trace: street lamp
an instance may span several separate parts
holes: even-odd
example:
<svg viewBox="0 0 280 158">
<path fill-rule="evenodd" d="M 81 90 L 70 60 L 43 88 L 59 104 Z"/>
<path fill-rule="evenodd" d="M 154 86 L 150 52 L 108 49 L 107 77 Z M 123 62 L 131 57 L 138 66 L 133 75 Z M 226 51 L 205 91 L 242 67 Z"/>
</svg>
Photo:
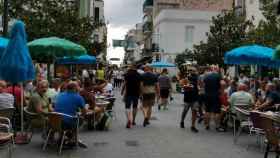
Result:
<svg viewBox="0 0 280 158">
<path fill-rule="evenodd" d="M 8 0 L 4 0 L 4 7 L 3 20 L 3 24 L 2 22 L 3 26 L 3 36 L 6 37 L 8 36 L 8 11 L 9 1 Z"/>
</svg>

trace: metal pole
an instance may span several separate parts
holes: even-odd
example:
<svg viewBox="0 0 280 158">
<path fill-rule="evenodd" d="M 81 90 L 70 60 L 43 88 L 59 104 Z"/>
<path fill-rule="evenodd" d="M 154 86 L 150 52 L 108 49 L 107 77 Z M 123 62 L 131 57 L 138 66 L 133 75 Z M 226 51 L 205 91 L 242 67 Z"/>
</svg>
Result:
<svg viewBox="0 0 280 158">
<path fill-rule="evenodd" d="M 8 4 L 9 4 L 8 0 L 4 0 L 4 7 L 3 22 L 3 36 L 6 37 L 8 36 Z"/>
</svg>

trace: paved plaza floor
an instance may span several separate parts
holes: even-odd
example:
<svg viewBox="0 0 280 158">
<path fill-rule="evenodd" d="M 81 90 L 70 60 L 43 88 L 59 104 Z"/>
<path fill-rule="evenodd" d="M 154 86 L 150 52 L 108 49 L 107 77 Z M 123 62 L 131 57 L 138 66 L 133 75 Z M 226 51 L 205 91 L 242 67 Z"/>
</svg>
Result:
<svg viewBox="0 0 280 158">
<path fill-rule="evenodd" d="M 58 157 L 67 158 L 263 158 L 263 153 L 257 145 L 254 137 L 250 137 L 245 134 L 241 136 L 237 144 L 233 144 L 233 136 L 232 132 L 220 133 L 216 132 L 213 128 L 209 131 L 205 130 L 203 125 L 198 125 L 199 133 L 196 134 L 191 132 L 189 128 L 190 124 L 190 116 L 186 120 L 186 129 L 180 129 L 179 126 L 180 115 L 182 108 L 182 96 L 178 94 L 174 94 L 175 100 L 171 104 L 168 111 L 162 111 L 154 110 L 153 119 L 150 126 L 144 128 L 142 125 L 143 118 L 142 113 L 138 112 L 137 125 L 131 129 L 125 129 L 125 122 L 124 107 L 120 95 L 116 92 L 117 99 L 115 109 L 117 115 L 110 130 L 101 132 L 97 131 L 92 131 L 82 130 L 80 136 L 84 143 L 88 145 L 87 149 L 80 148 L 76 150 L 63 150 L 62 155 L 58 156 L 55 148 L 49 148 L 45 151 L 42 151 L 42 140 L 39 134 L 36 135 L 28 145 L 15 145 L 13 157 L 16 158 L 54 158 Z M 0 157 L 5 158 L 5 153 L 0 149 Z"/>
</svg>

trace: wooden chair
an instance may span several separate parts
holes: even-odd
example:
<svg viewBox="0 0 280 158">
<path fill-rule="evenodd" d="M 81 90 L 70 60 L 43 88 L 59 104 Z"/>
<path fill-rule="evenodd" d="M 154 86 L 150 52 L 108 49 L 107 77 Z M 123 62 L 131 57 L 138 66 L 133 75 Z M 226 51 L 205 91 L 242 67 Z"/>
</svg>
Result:
<svg viewBox="0 0 280 158">
<path fill-rule="evenodd" d="M 46 134 L 46 127 L 47 129 L 46 124 L 47 124 L 46 122 L 47 120 L 43 118 L 45 117 L 37 113 L 30 112 L 28 109 L 28 107 L 25 107 L 24 110 L 24 114 L 26 121 L 25 125 L 26 131 L 31 135 L 28 135 L 29 142 L 30 141 L 31 141 L 33 133 L 34 128 L 35 129 L 38 129 L 43 130 L 43 131 L 46 136 L 45 132 Z M 34 122 L 40 122 L 38 121 L 42 121 L 42 123 L 43 124 L 39 125 Z"/>
<path fill-rule="evenodd" d="M 14 139 L 13 137 L 14 135 L 12 131 L 12 125 L 10 119 L 5 117 L 0 117 L 0 148 L 6 148 L 8 149 L 9 157 L 10 158 L 12 157 L 12 150 L 14 143 Z"/>
<path fill-rule="evenodd" d="M 52 134 L 57 132 L 58 133 L 59 133 L 61 138 L 59 139 L 60 141 L 58 144 L 58 154 L 60 155 L 62 151 L 63 146 L 67 132 L 73 132 L 74 134 L 76 146 L 77 148 L 78 146 L 79 121 L 78 117 L 74 116 L 71 116 L 66 114 L 54 112 L 52 112 L 48 114 L 48 126 L 49 128 L 46 140 L 45 141 L 43 146 L 43 150 L 47 149 L 46 148 L 51 135 Z M 63 120 L 66 118 L 73 119 L 75 122 L 75 126 L 74 124 L 73 128 L 66 128 Z"/>
<path fill-rule="evenodd" d="M 265 117 L 261 115 L 261 123 L 260 123 L 265 132 L 266 137 L 267 141 L 266 152 L 265 150 L 264 158 L 267 158 L 269 152 L 275 152 L 276 154 L 276 158 L 279 158 L 280 152 L 280 146 L 279 135 L 277 129 L 275 127 L 272 119 Z"/>
</svg>

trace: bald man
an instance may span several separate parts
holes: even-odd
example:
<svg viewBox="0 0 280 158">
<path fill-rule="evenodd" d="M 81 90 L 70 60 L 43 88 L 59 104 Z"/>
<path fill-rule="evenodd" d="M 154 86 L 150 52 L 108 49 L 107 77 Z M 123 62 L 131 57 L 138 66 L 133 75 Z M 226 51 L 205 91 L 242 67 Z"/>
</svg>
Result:
<svg viewBox="0 0 280 158">
<path fill-rule="evenodd" d="M 14 98 L 13 95 L 10 94 L 5 92 L 5 89 L 7 86 L 6 82 L 2 80 L 0 80 L 0 109 L 13 108 L 14 106 L 13 107 L 14 102 Z"/>
<path fill-rule="evenodd" d="M 254 104 L 254 100 L 252 95 L 248 92 L 247 93 L 248 88 L 247 85 L 246 85 L 242 83 L 241 82 L 238 86 L 238 91 L 233 93 L 230 98 L 230 106 L 231 112 L 235 113 L 235 109 L 234 108 L 235 106 L 247 108 L 253 108 Z"/>
</svg>

